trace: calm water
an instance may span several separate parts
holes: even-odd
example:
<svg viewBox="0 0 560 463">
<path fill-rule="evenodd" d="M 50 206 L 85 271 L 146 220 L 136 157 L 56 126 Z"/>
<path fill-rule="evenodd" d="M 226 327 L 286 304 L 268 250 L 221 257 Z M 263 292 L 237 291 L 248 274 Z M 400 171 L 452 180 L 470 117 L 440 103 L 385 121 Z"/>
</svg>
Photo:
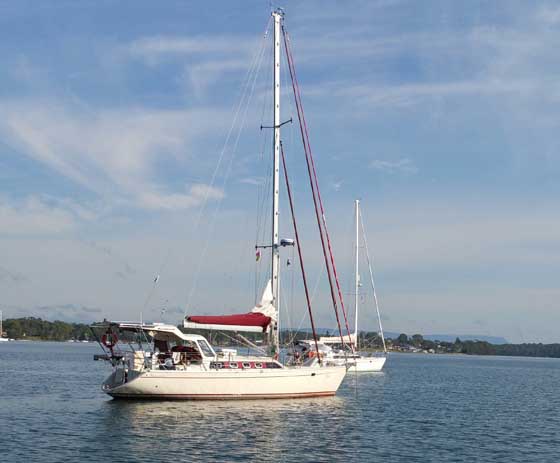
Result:
<svg viewBox="0 0 560 463">
<path fill-rule="evenodd" d="M 474 462 L 560 462 L 560 360 L 549 359 L 411 355 L 390 355 L 384 374 L 348 375 L 336 398 L 241 402 L 133 402 L 113 401 L 100 392 L 99 385 L 110 370 L 104 363 L 92 361 L 92 354 L 99 352 L 96 345 L 80 344 L 15 342 L 0 344 L 0 462 L 108 461 L 112 462 L 227 461 L 271 461 L 300 462 L 309 461 Z"/>
</svg>

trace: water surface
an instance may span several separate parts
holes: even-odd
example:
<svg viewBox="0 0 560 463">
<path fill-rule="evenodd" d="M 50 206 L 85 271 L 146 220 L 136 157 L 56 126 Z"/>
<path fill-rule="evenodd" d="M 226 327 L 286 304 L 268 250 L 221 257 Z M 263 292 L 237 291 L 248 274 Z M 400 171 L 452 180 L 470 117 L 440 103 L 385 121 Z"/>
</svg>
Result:
<svg viewBox="0 0 560 463">
<path fill-rule="evenodd" d="M 335 398 L 263 401 L 181 402 L 114 401 L 100 391 L 100 384 L 110 370 L 105 363 L 91 361 L 98 348 L 95 344 L 13 342 L 0 344 L 0 446 L 3 462 L 109 461 L 113 462 L 252 461 L 308 462 L 317 461 L 463 462 L 560 462 L 560 400 L 558 390 L 560 382 L 560 360 L 406 354 L 394 354 L 389 357 L 384 373 L 349 374 Z"/>
</svg>

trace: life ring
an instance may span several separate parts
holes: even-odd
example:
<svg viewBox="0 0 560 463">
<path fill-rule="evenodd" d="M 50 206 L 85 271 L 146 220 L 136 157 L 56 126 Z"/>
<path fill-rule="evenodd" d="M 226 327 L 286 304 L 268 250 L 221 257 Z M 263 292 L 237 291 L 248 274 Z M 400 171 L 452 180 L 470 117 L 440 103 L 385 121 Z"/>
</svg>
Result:
<svg viewBox="0 0 560 463">
<path fill-rule="evenodd" d="M 103 345 L 112 350 L 115 345 L 117 344 L 118 340 L 118 338 L 116 334 L 109 331 L 102 336 L 101 341 Z"/>
</svg>

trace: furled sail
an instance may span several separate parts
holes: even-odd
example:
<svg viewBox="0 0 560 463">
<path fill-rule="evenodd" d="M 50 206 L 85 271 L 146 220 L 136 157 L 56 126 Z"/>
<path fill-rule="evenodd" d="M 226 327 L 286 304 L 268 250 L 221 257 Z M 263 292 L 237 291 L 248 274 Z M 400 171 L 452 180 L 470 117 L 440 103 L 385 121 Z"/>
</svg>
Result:
<svg viewBox="0 0 560 463">
<path fill-rule="evenodd" d="M 226 331 L 261 332 L 266 332 L 271 322 L 277 320 L 277 313 L 276 308 L 272 305 L 273 300 L 271 282 L 270 280 L 266 287 L 260 302 L 248 313 L 228 315 L 208 316 L 198 316 L 194 315 L 185 317 L 184 324 L 184 328 L 204 329 Z"/>
<path fill-rule="evenodd" d="M 251 313 L 260 313 L 266 316 L 271 318 L 273 321 L 277 321 L 277 313 L 276 309 L 273 305 L 273 301 L 272 284 L 271 280 L 269 280 L 261 298 L 261 300 L 251 311 Z"/>
</svg>

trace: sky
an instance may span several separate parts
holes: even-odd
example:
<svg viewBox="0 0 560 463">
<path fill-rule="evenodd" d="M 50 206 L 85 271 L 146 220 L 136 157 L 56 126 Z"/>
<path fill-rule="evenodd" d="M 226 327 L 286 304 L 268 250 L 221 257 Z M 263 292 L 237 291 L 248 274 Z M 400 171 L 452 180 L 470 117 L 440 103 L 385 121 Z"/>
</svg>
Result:
<svg viewBox="0 0 560 463">
<path fill-rule="evenodd" d="M 260 125 L 271 125 L 270 88 L 270 1 L 219 2 L 86 0 L 29 2 L 5 0 L 0 5 L 0 307 L 5 317 L 28 316 L 75 321 L 152 319 L 178 323 L 184 314 L 237 313 L 251 308 L 265 285 L 269 256 L 255 262 L 255 244 L 267 244 L 269 221 L 270 133 Z M 374 0 L 283 2 L 328 224 L 346 303 L 351 313 L 353 200 L 360 198 L 385 330 L 398 332 L 497 335 L 514 342 L 560 342 L 559 324 L 560 222 L 557 197 L 560 192 L 559 79 L 560 8 L 556 2 L 434 1 Z M 320 327 L 335 327 L 318 240 L 298 129 L 295 123 L 282 128 L 315 316 Z M 293 250 L 283 251 L 281 327 L 307 326 L 301 283 Z M 360 329 L 377 330 L 370 288 L 362 284 Z M 282 119 L 297 118 L 283 61 Z M 281 195 L 281 236 L 294 237 L 284 191 Z M 362 282 L 369 278 L 361 255 Z"/>
</svg>

